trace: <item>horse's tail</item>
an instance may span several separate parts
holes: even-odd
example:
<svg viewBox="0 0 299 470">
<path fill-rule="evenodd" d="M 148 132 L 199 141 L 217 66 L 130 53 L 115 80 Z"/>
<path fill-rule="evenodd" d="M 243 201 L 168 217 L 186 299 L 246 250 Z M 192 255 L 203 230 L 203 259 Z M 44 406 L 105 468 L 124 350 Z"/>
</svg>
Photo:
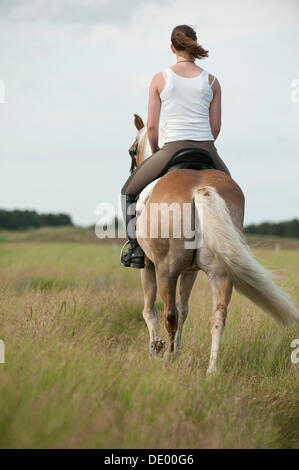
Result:
<svg viewBox="0 0 299 470">
<path fill-rule="evenodd" d="M 240 231 L 234 226 L 227 206 L 224 200 L 213 187 L 207 186 L 203 188 L 198 189 L 194 195 L 197 213 L 201 225 L 200 229 L 203 243 L 216 258 L 225 271 L 231 279 L 235 288 L 280 322 L 284 324 L 288 324 L 299 323 L 299 313 L 288 294 L 275 284 L 271 278 L 270 272 L 257 262 L 250 252 L 249 248 L 244 239 Z"/>
</svg>

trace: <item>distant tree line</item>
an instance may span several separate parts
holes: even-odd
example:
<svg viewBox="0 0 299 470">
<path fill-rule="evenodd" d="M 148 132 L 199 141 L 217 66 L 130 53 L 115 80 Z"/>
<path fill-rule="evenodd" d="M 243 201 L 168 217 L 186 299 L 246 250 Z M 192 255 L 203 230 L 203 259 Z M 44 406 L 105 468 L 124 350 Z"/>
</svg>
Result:
<svg viewBox="0 0 299 470">
<path fill-rule="evenodd" d="M 270 222 L 266 222 L 258 224 L 252 224 L 245 227 L 244 231 L 248 234 L 252 234 L 269 235 L 281 237 L 299 238 L 299 219 L 294 219 L 289 221 L 283 222 L 272 223 Z"/>
<path fill-rule="evenodd" d="M 25 210 L 6 210 L 0 209 L 0 229 L 15 230 L 21 229 L 36 228 L 46 226 L 56 226 L 73 225 L 71 218 L 69 215 L 61 213 L 59 214 L 39 214 L 35 211 Z"/>
<path fill-rule="evenodd" d="M 58 226 L 73 225 L 72 219 L 69 215 L 61 213 L 57 214 L 47 213 L 49 214 L 39 214 L 35 211 L 25 210 L 8 210 L 0 209 L 0 229 L 15 230 L 21 229 L 36 228 L 46 226 Z M 249 234 L 268 235 L 282 237 L 299 238 L 299 219 L 294 219 L 289 221 L 273 223 L 271 222 L 266 222 L 258 224 L 253 224 L 247 225 L 244 229 L 245 233 Z M 114 225 L 117 231 L 123 224 L 122 220 L 116 219 L 111 222 L 111 227 Z"/>
</svg>

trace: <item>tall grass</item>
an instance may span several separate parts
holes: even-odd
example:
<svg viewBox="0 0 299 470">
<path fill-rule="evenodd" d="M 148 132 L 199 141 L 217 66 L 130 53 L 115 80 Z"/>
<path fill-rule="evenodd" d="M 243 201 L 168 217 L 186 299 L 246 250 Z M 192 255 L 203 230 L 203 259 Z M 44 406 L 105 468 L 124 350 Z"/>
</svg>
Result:
<svg viewBox="0 0 299 470">
<path fill-rule="evenodd" d="M 297 327 L 282 328 L 247 300 L 234 293 L 230 306 L 216 377 L 207 381 L 205 376 L 210 350 L 209 315 L 211 308 L 211 295 L 206 278 L 200 273 L 191 297 L 190 311 L 183 334 L 183 352 L 181 358 L 166 370 L 161 363 L 149 358 L 147 329 L 142 317 L 142 292 L 138 270 L 119 267 L 119 247 L 101 244 L 35 243 L 12 243 L 0 245 L 0 338 L 4 340 L 6 349 L 6 364 L 0 364 L 0 448 L 140 448 L 298 448 L 298 366 L 290 362 L 290 342 L 299 336 Z M 276 268 L 280 284 L 298 299 L 297 283 L 299 267 L 297 251 L 274 252 L 269 250 L 258 250 L 259 259 L 268 267 Z M 161 321 L 162 337 L 167 338 Z M 160 301 L 158 305 L 162 321 Z"/>
</svg>

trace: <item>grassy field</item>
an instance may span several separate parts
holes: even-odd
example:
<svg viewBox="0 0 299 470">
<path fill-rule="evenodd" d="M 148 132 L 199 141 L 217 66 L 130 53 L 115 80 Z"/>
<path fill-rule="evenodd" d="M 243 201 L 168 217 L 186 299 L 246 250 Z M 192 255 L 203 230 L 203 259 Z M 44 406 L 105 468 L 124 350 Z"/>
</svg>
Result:
<svg viewBox="0 0 299 470">
<path fill-rule="evenodd" d="M 298 327 L 282 328 L 246 299 L 235 292 L 231 301 L 216 377 L 208 381 L 204 378 L 210 351 L 209 313 L 211 309 L 211 294 L 204 273 L 199 274 L 191 297 L 190 310 L 183 337 L 183 352 L 181 358 L 165 370 L 160 362 L 149 358 L 147 329 L 142 317 L 143 299 L 139 271 L 119 267 L 119 244 L 65 242 L 47 243 L 21 238 L 12 240 L 9 234 L 3 234 L 0 246 L 0 338 L 5 341 L 6 363 L 0 365 L 0 448 L 276 448 L 296 448 L 299 442 L 298 366 L 290 362 L 291 340 L 299 337 Z M 266 266 L 275 269 L 279 284 L 287 289 L 298 303 L 299 251 L 283 249 L 279 252 L 265 248 L 255 250 L 256 257 Z M 162 304 L 157 302 L 162 321 Z M 161 320 L 162 337 L 166 338 Z"/>
</svg>

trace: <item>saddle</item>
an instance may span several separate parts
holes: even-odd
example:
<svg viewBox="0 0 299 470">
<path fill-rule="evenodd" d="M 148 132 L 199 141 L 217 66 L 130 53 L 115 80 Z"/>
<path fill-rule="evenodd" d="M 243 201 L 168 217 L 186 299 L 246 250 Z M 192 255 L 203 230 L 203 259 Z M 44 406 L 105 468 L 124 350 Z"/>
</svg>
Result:
<svg viewBox="0 0 299 470">
<path fill-rule="evenodd" d="M 160 175 L 161 176 L 171 171 L 179 169 L 190 169 L 199 170 L 212 169 L 216 169 L 216 167 L 209 152 L 203 149 L 189 148 L 178 150 L 174 155 L 173 155 L 169 162 Z"/>
</svg>

